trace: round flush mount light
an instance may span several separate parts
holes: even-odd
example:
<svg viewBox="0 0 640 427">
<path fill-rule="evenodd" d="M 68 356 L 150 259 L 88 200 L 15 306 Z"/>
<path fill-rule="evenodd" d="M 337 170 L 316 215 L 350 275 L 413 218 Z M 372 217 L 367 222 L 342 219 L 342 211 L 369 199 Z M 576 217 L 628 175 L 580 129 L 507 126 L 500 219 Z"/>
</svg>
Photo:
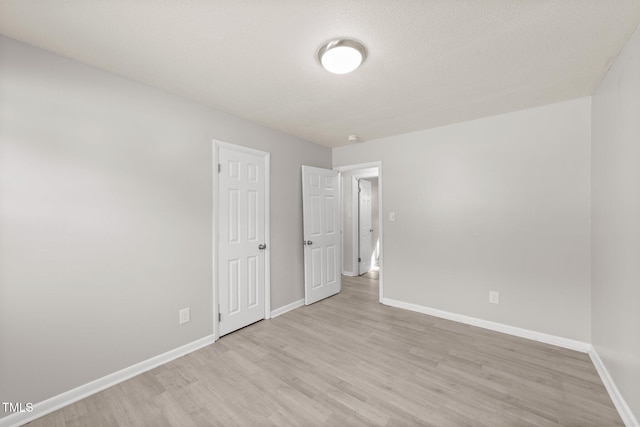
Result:
<svg viewBox="0 0 640 427">
<path fill-rule="evenodd" d="M 350 39 L 334 39 L 324 44 L 318 52 L 318 58 L 322 66 L 328 71 L 335 74 L 345 74 L 353 71 L 359 67 L 366 57 L 366 50 L 362 44 Z"/>
</svg>

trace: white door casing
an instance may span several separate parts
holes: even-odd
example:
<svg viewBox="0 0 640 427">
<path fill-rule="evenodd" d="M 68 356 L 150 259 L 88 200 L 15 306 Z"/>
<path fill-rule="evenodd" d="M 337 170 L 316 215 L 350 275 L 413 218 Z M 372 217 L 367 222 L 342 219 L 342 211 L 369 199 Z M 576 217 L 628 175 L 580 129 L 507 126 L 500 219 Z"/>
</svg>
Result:
<svg viewBox="0 0 640 427">
<path fill-rule="evenodd" d="M 269 154 L 239 146 L 218 142 L 216 146 L 218 151 L 217 229 L 218 233 L 217 252 L 218 336 L 224 335 L 267 317 L 268 309 L 269 268 L 268 243 L 268 186 Z"/>
<path fill-rule="evenodd" d="M 366 180 L 360 179 L 358 184 L 359 192 L 358 214 L 359 234 L 359 262 L 358 267 L 360 275 L 367 273 L 371 268 L 372 244 L 372 235 L 373 231 L 372 227 L 371 182 Z"/>
<path fill-rule="evenodd" d="M 302 166 L 303 214 L 303 234 L 305 277 L 305 304 L 308 305 L 340 292 L 341 288 L 341 253 L 339 172 L 331 170 L 307 166 Z"/>
</svg>

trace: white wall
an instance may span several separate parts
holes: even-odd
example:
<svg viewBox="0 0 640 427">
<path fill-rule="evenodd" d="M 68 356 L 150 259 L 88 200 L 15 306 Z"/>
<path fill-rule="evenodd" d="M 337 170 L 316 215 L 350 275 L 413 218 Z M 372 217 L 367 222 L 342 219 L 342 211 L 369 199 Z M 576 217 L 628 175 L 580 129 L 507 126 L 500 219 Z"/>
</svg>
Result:
<svg viewBox="0 0 640 427">
<path fill-rule="evenodd" d="M 303 298 L 302 226 L 300 164 L 330 168 L 331 150 L 2 37 L 0 41 L 0 256 L 0 401 L 37 402 L 212 333 L 212 142 L 213 138 L 271 152 L 271 211 L 272 309 Z M 191 323 L 178 327 L 178 309 L 191 306 Z"/>
<path fill-rule="evenodd" d="M 640 29 L 629 41 L 594 94 L 592 102 L 592 342 L 614 381 L 636 418 L 640 420 Z"/>
<path fill-rule="evenodd" d="M 385 233 L 385 298 L 402 301 L 577 340 L 590 341 L 590 98 L 567 102 L 333 149 L 333 167 L 382 160 L 385 176 L 383 185 Z M 489 290 L 500 291 L 500 305 L 488 304 Z M 388 212 L 395 211 L 397 220 L 389 223 Z"/>
</svg>

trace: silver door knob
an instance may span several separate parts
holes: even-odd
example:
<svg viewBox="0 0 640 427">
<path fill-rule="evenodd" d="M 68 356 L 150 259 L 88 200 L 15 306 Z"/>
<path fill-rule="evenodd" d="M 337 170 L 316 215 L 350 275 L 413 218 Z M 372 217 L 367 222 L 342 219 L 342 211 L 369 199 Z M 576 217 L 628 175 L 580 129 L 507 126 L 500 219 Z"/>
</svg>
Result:
<svg viewBox="0 0 640 427">
<path fill-rule="evenodd" d="M 313 242 L 309 240 L 304 243 L 307 245 L 312 245 L 313 243 Z"/>
<path fill-rule="evenodd" d="M 266 249 L 267 245 L 265 244 L 259 244 L 258 248 L 259 250 L 263 250 Z"/>
</svg>

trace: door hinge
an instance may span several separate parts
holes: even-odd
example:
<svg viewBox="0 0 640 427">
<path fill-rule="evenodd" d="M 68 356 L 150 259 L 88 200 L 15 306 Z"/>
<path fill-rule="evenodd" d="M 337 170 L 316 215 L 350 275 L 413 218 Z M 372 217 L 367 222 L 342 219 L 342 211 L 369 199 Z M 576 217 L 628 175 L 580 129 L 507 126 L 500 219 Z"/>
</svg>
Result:
<svg viewBox="0 0 640 427">
<path fill-rule="evenodd" d="M 221 314 L 220 307 L 218 304 L 218 322 L 222 321 L 221 320 Z"/>
<path fill-rule="evenodd" d="M 219 162 L 218 167 L 218 173 L 221 173 L 221 165 Z"/>
<path fill-rule="evenodd" d="M 360 257 L 359 259 L 358 257 L 358 262 L 362 262 Z"/>
</svg>

